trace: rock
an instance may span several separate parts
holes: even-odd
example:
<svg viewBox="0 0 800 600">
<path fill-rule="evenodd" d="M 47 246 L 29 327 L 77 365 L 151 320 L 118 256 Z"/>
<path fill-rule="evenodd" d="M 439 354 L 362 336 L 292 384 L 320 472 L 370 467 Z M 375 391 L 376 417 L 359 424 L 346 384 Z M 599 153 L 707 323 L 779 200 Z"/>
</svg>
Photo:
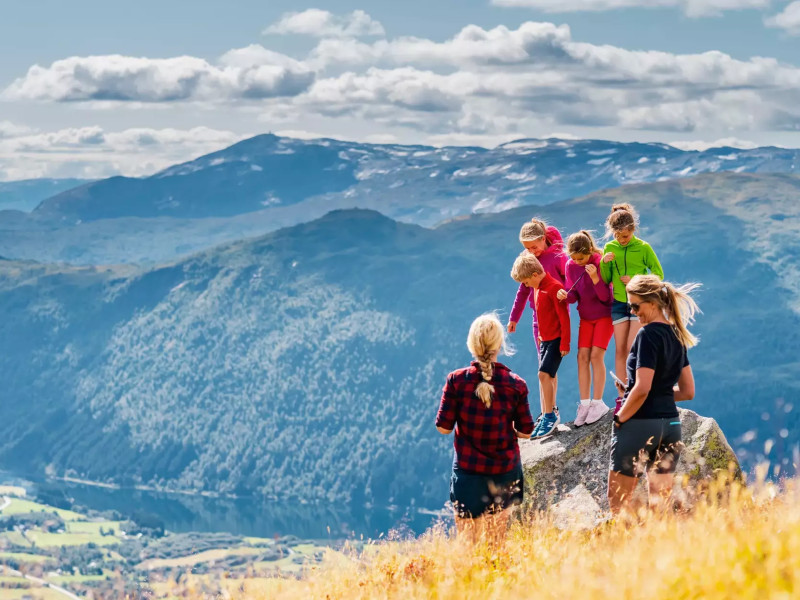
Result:
<svg viewBox="0 0 800 600">
<path fill-rule="evenodd" d="M 543 440 L 522 440 L 520 444 L 525 483 L 525 507 L 550 511 L 557 525 L 572 528 L 590 527 L 609 509 L 606 495 L 613 414 L 609 413 L 597 423 L 576 428 L 571 422 L 557 426 L 557 432 Z M 717 422 L 710 418 L 701 416 L 691 410 L 679 409 L 685 448 L 682 453 L 675 479 L 674 495 L 677 505 L 689 509 L 716 473 L 732 470 L 736 477 L 742 476 L 738 461 Z M 645 479 L 641 478 L 636 494 L 643 500 L 646 496 Z"/>
</svg>

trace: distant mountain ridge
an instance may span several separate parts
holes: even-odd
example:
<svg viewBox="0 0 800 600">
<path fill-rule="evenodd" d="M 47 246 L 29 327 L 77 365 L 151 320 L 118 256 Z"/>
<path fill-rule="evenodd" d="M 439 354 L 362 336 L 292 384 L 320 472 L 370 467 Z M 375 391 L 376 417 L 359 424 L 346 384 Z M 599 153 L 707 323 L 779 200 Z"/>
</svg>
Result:
<svg viewBox="0 0 800 600">
<path fill-rule="evenodd" d="M 329 208 L 373 208 L 395 219 L 431 226 L 448 217 L 477 212 L 495 212 L 521 205 L 540 204 L 581 196 L 599 189 L 721 171 L 744 172 L 793 172 L 800 164 L 800 150 L 715 148 L 701 152 L 681 150 L 665 144 L 624 143 L 598 140 L 524 139 L 500 145 L 496 148 L 381 145 L 324 139 L 300 140 L 264 134 L 237 143 L 232 146 L 144 178 L 115 177 L 49 198 L 36 211 L 38 216 L 88 221 L 112 218 L 169 216 L 176 218 L 228 217 L 271 207 L 295 205 L 321 194 L 332 199 L 347 190 L 351 205 L 334 205 Z M 381 193 L 384 197 L 374 200 L 369 196 Z"/>
<path fill-rule="evenodd" d="M 154 263 L 172 259 L 219 244 L 310 221 L 336 209 L 365 208 L 376 210 L 395 220 L 429 227 L 464 215 L 497 212 L 525 205 L 543 205 L 622 185 L 652 182 L 715 172 L 794 173 L 800 163 L 800 151 L 776 148 L 738 149 L 721 147 L 700 152 L 685 151 L 663 144 L 624 143 L 594 140 L 518 140 L 490 150 L 477 147 L 441 147 L 366 144 L 325 139 L 299 140 L 266 134 L 245 140 L 227 148 L 140 179 L 116 177 L 69 190 L 44 201 L 29 217 L 0 218 L 0 253 L 17 258 L 89 264 L 125 262 Z"/>
<path fill-rule="evenodd" d="M 470 216 L 433 229 L 400 223 L 369 210 L 338 210 L 320 219 L 251 239 L 227 244 L 157 268 L 58 266 L 0 261 L 0 374 L 5 384 L 0 410 L 0 461 L 9 468 L 70 474 L 88 479 L 285 498 L 299 497 L 358 504 L 416 503 L 434 506 L 444 503 L 453 441 L 436 433 L 432 423 L 446 373 L 469 362 L 464 342 L 470 321 L 485 310 L 500 309 L 505 319 L 517 287 L 507 274 L 518 251 L 519 224 L 539 214 L 568 234 L 580 228 L 599 228 L 612 202 L 634 201 L 642 213 L 642 235 L 657 251 L 671 282 L 702 281 L 698 299 L 704 312 L 693 329 L 703 341 L 689 353 L 697 380 L 697 399 L 686 406 L 718 420 L 747 467 L 763 458 L 765 439 L 772 438 L 769 460 L 791 470 L 791 446 L 798 443 L 798 414 L 789 403 L 800 391 L 796 376 L 796 341 L 800 333 L 797 284 L 800 177 L 722 173 L 666 182 L 621 187 L 546 206 Z M 520 351 L 507 363 L 530 382 L 537 377 L 528 310 L 513 341 Z M 572 417 L 577 396 L 574 346 L 561 371 L 558 401 L 565 419 Z"/>
<path fill-rule="evenodd" d="M 93 180 L 73 179 L 46 179 L 35 179 L 0 182 L 0 211 L 9 210 L 28 212 L 34 209 L 44 200 L 65 191 L 91 182 Z"/>
</svg>

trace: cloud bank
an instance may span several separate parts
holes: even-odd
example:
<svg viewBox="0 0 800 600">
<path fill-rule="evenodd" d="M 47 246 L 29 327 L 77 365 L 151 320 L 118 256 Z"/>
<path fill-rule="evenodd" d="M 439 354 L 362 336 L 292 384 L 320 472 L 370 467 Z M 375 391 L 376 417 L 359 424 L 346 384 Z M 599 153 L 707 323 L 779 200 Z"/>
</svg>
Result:
<svg viewBox="0 0 800 600">
<path fill-rule="evenodd" d="M 681 9 L 688 17 L 697 17 L 718 16 L 727 11 L 749 9 L 763 9 L 769 6 L 771 0 L 617 0 L 492 0 L 492 4 L 498 6 L 534 9 L 549 13 L 590 12 L 637 8 L 649 9 L 675 7 Z"/>
<path fill-rule="evenodd" d="M 108 131 L 96 126 L 63 129 L 49 132 L 35 132 L 31 128 L 9 124 L 18 133 L 4 138 L 0 137 L 0 180 L 14 180 L 47 177 L 76 177 L 93 179 L 119 174 L 130 176 L 148 175 L 178 162 L 183 162 L 232 144 L 250 136 L 204 127 L 198 127 L 186 130 L 172 129 L 133 128 L 117 131 Z M 5 123 L 0 123 L 1 132 Z"/>
<path fill-rule="evenodd" d="M 356 140 L 392 140 L 431 143 L 465 143 L 491 145 L 514 138 L 542 135 L 553 130 L 590 136 L 649 140 L 682 137 L 688 140 L 755 139 L 767 132 L 794 132 L 800 129 L 800 67 L 761 56 L 742 61 L 719 51 L 691 54 L 636 50 L 575 40 L 569 26 L 529 20 L 514 28 L 466 26 L 446 40 L 407 36 L 388 38 L 382 26 L 362 10 L 340 16 L 314 9 L 285 15 L 265 31 L 275 34 L 319 37 L 304 55 L 290 56 L 258 43 L 231 49 L 215 59 L 186 56 L 167 58 L 112 56 L 66 57 L 47 66 L 34 65 L 2 91 L 2 100 L 14 102 L 47 102 L 116 110 L 158 106 L 203 118 L 203 110 L 240 116 L 249 129 L 313 132 Z M 757 0 L 653 0 L 664 6 L 678 6 L 693 14 L 757 7 L 767 3 Z M 630 0 L 563 0 L 557 6 L 600 9 L 636 5 Z M 495 0 L 547 7 L 557 5 L 549 0 Z M 781 24 L 789 31 L 797 1 L 786 8 Z M 81 153 L 92 143 L 92 131 L 82 131 Z M 0 124 L 0 139 L 9 137 L 10 124 Z M 195 149 L 198 131 L 184 143 Z M 15 132 L 12 139 L 35 137 Z M 125 172 L 138 172 L 130 164 Z M 220 139 L 234 136 L 228 130 Z M 110 134 L 101 132 L 104 144 Z"/>
</svg>

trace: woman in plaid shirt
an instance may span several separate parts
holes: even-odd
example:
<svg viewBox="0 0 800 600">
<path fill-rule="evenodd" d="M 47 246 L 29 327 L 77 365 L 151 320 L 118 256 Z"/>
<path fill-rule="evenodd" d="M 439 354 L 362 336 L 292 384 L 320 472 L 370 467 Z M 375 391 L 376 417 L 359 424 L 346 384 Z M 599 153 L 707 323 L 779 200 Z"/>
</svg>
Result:
<svg viewBox="0 0 800 600">
<path fill-rule="evenodd" d="M 496 360 L 500 352 L 511 353 L 505 347 L 505 329 L 496 314 L 486 314 L 475 319 L 470 328 L 467 345 L 474 358 L 470 366 L 448 374 L 436 420 L 436 427 L 440 433 L 447 435 L 455 429 L 453 474 L 451 478 L 450 499 L 454 506 L 458 536 L 466 535 L 475 541 L 486 535 L 492 543 L 499 543 L 504 537 L 511 506 L 522 502 L 522 470 L 517 438 L 530 438 L 534 425 L 528 402 L 528 389 L 524 380 Z"/>
</svg>

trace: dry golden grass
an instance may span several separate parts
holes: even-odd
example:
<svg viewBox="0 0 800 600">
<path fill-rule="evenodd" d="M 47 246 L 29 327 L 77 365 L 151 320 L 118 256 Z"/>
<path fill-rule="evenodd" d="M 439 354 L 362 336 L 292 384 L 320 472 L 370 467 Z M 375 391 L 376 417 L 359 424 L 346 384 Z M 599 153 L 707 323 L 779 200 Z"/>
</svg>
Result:
<svg viewBox="0 0 800 600">
<path fill-rule="evenodd" d="M 468 548 L 442 531 L 431 531 L 415 541 L 381 544 L 374 551 L 310 570 L 304 579 L 255 580 L 226 588 L 221 597 L 240 599 L 354 599 L 367 598 L 483 600 L 512 598 L 563 599 L 713 599 L 730 598 L 743 599 L 800 598 L 800 486 L 791 482 L 782 494 L 764 486 L 757 494 L 735 486 L 725 502 L 711 501 L 696 508 L 693 514 L 663 518 L 642 515 L 634 522 L 608 522 L 590 531 L 559 531 L 542 516 L 528 518 L 514 525 L 502 550 L 493 551 L 485 545 Z"/>
</svg>

